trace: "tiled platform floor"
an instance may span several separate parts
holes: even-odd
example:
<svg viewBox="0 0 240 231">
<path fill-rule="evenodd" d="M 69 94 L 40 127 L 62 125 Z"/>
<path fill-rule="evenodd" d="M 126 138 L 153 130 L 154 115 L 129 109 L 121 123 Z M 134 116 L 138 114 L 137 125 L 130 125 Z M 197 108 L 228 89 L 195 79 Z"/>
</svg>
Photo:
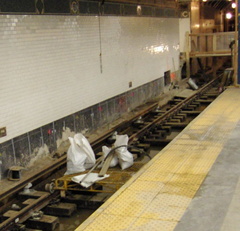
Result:
<svg viewBox="0 0 240 231">
<path fill-rule="evenodd" d="M 186 127 L 183 132 L 179 135 L 132 178 L 103 205 L 75 230 L 95 230 L 99 231 L 116 230 L 169 230 L 185 231 L 201 230 L 205 231 L 212 230 L 219 230 L 234 231 L 240 230 L 240 224 L 238 214 L 240 210 L 240 185 L 239 181 L 240 171 L 240 149 L 239 145 L 240 137 L 240 109 L 239 105 L 240 97 L 240 89 L 236 88 L 229 88 L 222 94 L 199 116 Z"/>
</svg>

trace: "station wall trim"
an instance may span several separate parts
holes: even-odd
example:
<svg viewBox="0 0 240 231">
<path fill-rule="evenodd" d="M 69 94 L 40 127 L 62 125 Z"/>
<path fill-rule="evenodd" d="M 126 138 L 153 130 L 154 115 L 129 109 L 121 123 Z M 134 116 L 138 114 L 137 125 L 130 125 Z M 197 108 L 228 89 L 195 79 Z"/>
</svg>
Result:
<svg viewBox="0 0 240 231">
<path fill-rule="evenodd" d="M 179 13 L 176 8 L 160 7 L 130 4 L 107 2 L 102 3 L 102 1 L 72 0 L 10 0 L 0 0 L 0 14 L 26 14 L 59 15 L 87 15 L 91 16 L 95 15 L 100 16 L 100 15 L 107 16 L 123 16 L 154 17 L 158 17 L 175 18 L 179 17 Z"/>
</svg>

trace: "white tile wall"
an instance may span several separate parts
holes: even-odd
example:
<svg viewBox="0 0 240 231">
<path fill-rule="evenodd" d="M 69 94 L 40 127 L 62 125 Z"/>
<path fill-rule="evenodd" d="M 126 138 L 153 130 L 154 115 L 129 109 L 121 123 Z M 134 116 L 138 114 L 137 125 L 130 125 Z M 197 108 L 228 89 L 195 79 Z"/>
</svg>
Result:
<svg viewBox="0 0 240 231">
<path fill-rule="evenodd" d="M 179 40 L 180 46 L 180 52 L 186 52 L 187 47 L 186 46 L 186 32 L 190 33 L 191 29 L 190 28 L 190 18 L 180 18 L 179 21 L 179 38 L 180 42 Z"/>
<path fill-rule="evenodd" d="M 7 127 L 8 136 L 0 139 L 0 143 L 85 108 L 99 102 L 129 90 L 128 83 L 133 81 L 133 88 L 163 76 L 166 70 L 177 71 L 178 67 L 179 47 L 179 19 L 173 19 L 126 17 L 105 17 L 75 16 L 0 15 L 0 47 L 1 51 L 0 74 L 0 106 L 1 110 L 0 127 Z M 100 64 L 100 39 L 102 52 L 102 74 Z"/>
</svg>

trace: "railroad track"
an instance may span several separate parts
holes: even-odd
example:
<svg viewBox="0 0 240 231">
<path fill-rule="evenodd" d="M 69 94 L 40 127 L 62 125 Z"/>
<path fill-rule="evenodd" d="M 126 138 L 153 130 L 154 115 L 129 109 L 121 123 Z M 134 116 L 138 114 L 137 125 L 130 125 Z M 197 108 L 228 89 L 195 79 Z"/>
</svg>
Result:
<svg viewBox="0 0 240 231">
<path fill-rule="evenodd" d="M 84 188 L 77 184 L 72 182 L 71 178 L 76 175 L 71 175 L 60 177 L 46 185 L 49 192 L 29 189 L 22 190 L 29 182 L 37 184 L 43 181 L 43 177 L 47 176 L 51 176 L 61 169 L 65 169 L 66 163 L 66 154 L 61 156 L 53 165 L 46 168 L 40 174 L 32 176 L 18 184 L 10 190 L 3 193 L 0 197 L 0 201 L 4 202 L 8 202 L 8 198 L 13 194 L 19 198 L 18 202 L 10 207 L 4 209 L 0 217 L 0 230 L 26 230 L 25 223 L 28 227 L 46 230 L 54 230 L 59 222 L 58 216 L 64 215 L 69 216 L 75 211 L 77 205 L 82 208 L 97 207 L 119 188 L 134 174 L 144 165 L 148 158 L 144 157 L 144 153 L 149 155 L 152 148 L 159 150 L 169 143 L 188 123 L 205 109 L 219 94 L 217 86 L 219 82 L 219 77 L 210 82 L 188 98 L 182 97 L 174 97 L 164 106 L 158 107 L 158 103 L 152 104 L 145 110 L 128 121 L 122 123 L 108 131 L 90 143 L 95 153 L 99 153 L 103 145 L 110 145 L 112 137 L 115 132 L 119 134 L 128 134 L 129 138 L 129 150 L 134 156 L 135 161 L 133 166 L 125 170 L 121 170 L 118 167 L 108 170 L 110 177 L 96 183 L 92 186 L 88 188 Z M 51 214 L 52 216 L 45 215 L 45 213 Z M 99 172 L 96 168 L 93 172 Z M 44 214 L 40 211 L 44 209 Z"/>
</svg>

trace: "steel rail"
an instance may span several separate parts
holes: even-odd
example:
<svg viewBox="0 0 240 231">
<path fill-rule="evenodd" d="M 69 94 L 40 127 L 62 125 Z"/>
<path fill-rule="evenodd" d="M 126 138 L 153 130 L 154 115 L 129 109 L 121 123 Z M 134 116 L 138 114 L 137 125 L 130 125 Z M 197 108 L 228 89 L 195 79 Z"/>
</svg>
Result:
<svg viewBox="0 0 240 231">
<path fill-rule="evenodd" d="M 0 230 L 7 230 L 16 224 L 20 224 L 24 222 L 32 216 L 33 211 L 38 211 L 40 210 L 49 204 L 54 197 L 56 197 L 56 193 L 54 194 L 50 194 L 46 192 L 42 192 L 40 196 L 38 198 L 32 199 L 28 202 L 27 199 L 25 203 L 23 204 L 26 204 L 26 207 L 25 207 L 19 211 L 12 211 L 15 212 L 10 215 L 9 216 L 4 214 L 5 217 L 7 217 L 7 219 L 1 223 L 0 224 Z"/>
<path fill-rule="evenodd" d="M 66 154 L 65 154 L 58 159 L 57 163 L 54 164 L 54 166 L 49 166 L 41 171 L 41 173 L 31 176 L 20 182 L 19 183 L 19 184 L 12 188 L 6 191 L 0 195 L 0 201 L 2 201 L 7 198 L 11 195 L 12 195 L 20 191 L 30 182 L 34 182 L 36 181 L 47 174 L 52 172 L 66 163 Z"/>
<path fill-rule="evenodd" d="M 166 120 L 175 114 L 184 106 L 189 104 L 195 99 L 208 90 L 221 76 L 220 74 L 219 76 L 211 81 L 203 87 L 196 92 L 196 93 L 180 102 L 176 105 L 171 108 L 171 109 L 167 111 L 162 115 L 155 119 L 153 121 L 142 128 L 137 132 L 131 136 L 130 135 L 129 142 L 130 144 L 137 140 L 141 136 L 147 131 L 149 130 L 158 124 L 165 121 Z"/>
</svg>

